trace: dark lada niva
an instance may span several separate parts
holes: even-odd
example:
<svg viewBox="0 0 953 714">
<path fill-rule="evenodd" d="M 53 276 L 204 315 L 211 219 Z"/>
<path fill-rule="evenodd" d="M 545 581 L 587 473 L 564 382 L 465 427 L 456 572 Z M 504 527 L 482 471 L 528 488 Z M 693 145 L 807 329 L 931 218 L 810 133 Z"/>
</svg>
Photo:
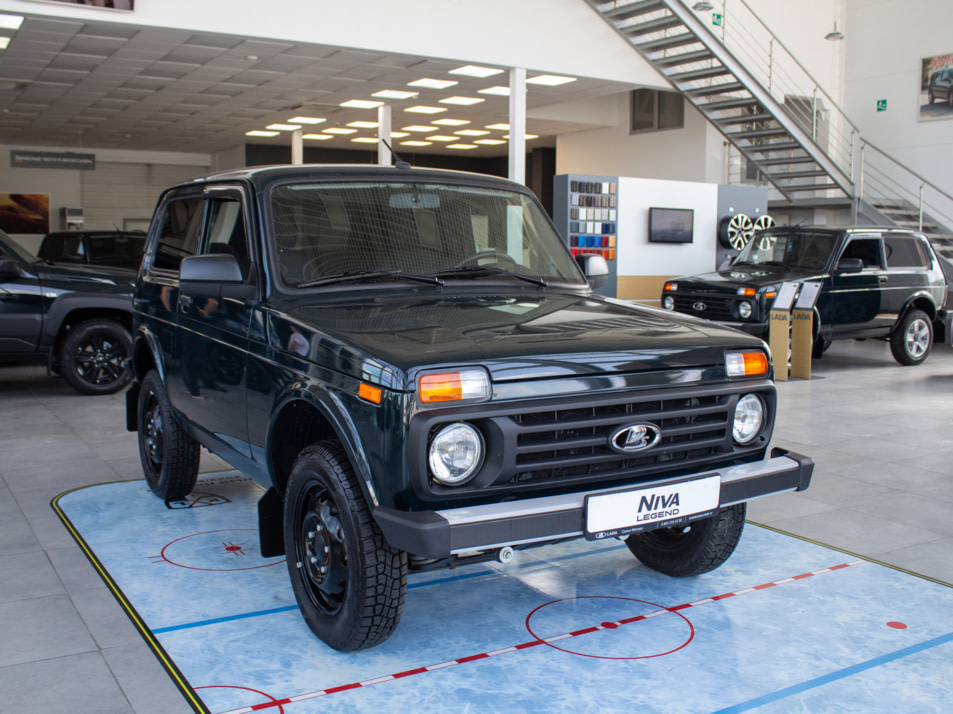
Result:
<svg viewBox="0 0 953 714">
<path fill-rule="evenodd" d="M 814 310 L 814 353 L 817 357 L 837 338 L 888 338 L 894 358 L 903 365 L 921 364 L 929 354 L 935 334 L 948 337 L 950 316 L 944 309 L 948 289 L 941 266 L 932 246 L 923 234 L 901 229 L 861 227 L 832 228 L 814 227 L 789 227 L 757 232 L 731 264 L 717 272 L 674 279 L 665 283 L 661 298 L 664 309 L 711 320 L 767 338 L 769 311 L 782 283 L 820 282 L 821 288 Z"/>
<path fill-rule="evenodd" d="M 134 383 L 127 395 L 128 426 L 137 431 L 146 481 L 161 499 L 182 499 L 194 488 L 201 444 L 256 480 L 265 490 L 258 505 L 263 556 L 286 554 L 292 586 L 305 621 L 323 641 L 343 651 L 375 645 L 390 636 L 401 616 L 409 572 L 513 556 L 514 550 L 574 538 L 623 538 L 636 557 L 666 574 L 689 577 L 716 568 L 730 556 L 740 538 L 748 499 L 807 488 L 813 467 L 811 459 L 776 449 L 768 454 L 777 404 L 770 358 L 762 340 L 703 321 L 604 299 L 591 290 L 608 272 L 601 256 L 574 260 L 532 194 L 524 186 L 487 176 L 405 168 L 299 166 L 251 169 L 213 175 L 172 187 L 160 196 L 135 294 Z"/>
<path fill-rule="evenodd" d="M 131 351 L 132 293 L 136 273 L 128 269 L 56 263 L 33 256 L 0 230 L 0 362 L 46 363 L 49 369 L 62 375 L 73 388 L 84 394 L 104 394 L 117 392 L 130 383 L 131 375 L 126 365 Z"/>
</svg>

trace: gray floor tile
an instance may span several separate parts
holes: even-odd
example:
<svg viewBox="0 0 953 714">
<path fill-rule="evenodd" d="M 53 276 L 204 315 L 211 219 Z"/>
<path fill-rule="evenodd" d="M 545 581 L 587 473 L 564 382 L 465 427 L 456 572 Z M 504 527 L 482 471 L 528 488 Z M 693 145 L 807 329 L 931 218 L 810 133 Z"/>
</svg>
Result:
<svg viewBox="0 0 953 714">
<path fill-rule="evenodd" d="M 186 714 L 193 711 L 154 655 L 145 645 L 141 643 L 103 650 L 103 654 L 120 686 L 137 714 Z"/>
<path fill-rule="evenodd" d="M 87 590 L 70 595 L 74 604 L 89 631 L 101 649 L 141 643 L 141 636 L 124 611 L 108 589 L 104 587 L 96 590 Z"/>
<path fill-rule="evenodd" d="M 82 553 L 77 546 L 74 544 L 63 548 L 54 548 L 47 550 L 47 555 L 67 593 L 73 594 L 88 590 L 94 590 L 104 587 L 104 582 L 91 563 Z"/>
<path fill-rule="evenodd" d="M 0 639 L 0 667 L 9 665 L 35 661 L 72 654 L 95 651 L 97 647 L 69 597 L 65 595 L 29 599 L 0 603 L 0 631 L 3 635 Z"/>
<path fill-rule="evenodd" d="M 64 589 L 45 552 L 41 551 L 31 552 L 0 557 L 0 603 L 64 594 Z"/>
<path fill-rule="evenodd" d="M 898 549 L 881 555 L 881 561 L 912 572 L 924 575 L 948 584 L 953 584 L 953 538 L 944 538 L 939 540 Z"/>
<path fill-rule="evenodd" d="M 82 714 L 125 714 L 134 711 L 119 686 L 113 678 L 101 652 L 81 654 L 0 667 L 0 690 L 2 697 L 0 712 L 21 713 L 32 712 Z"/>
</svg>

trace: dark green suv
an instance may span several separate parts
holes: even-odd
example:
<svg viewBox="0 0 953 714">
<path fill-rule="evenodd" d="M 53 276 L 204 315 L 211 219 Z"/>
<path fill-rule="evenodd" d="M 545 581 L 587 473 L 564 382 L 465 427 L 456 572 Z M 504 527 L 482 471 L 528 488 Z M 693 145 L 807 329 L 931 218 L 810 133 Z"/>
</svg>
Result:
<svg viewBox="0 0 953 714">
<path fill-rule="evenodd" d="M 257 481 L 265 491 L 258 505 L 262 555 L 286 554 L 292 586 L 306 622 L 323 641 L 343 651 L 374 645 L 389 637 L 401 616 L 409 572 L 492 559 L 509 560 L 518 549 L 569 539 L 622 537 L 639 560 L 665 573 L 684 576 L 708 572 L 728 559 L 740 537 L 748 499 L 809 486 L 812 460 L 768 447 L 775 421 L 776 398 L 769 356 L 761 340 L 698 320 L 607 300 L 591 290 L 608 272 L 601 256 L 572 257 L 534 196 L 524 186 L 488 176 L 405 168 L 296 166 L 251 169 L 213 175 L 171 188 L 160 196 L 135 294 L 134 384 L 127 394 L 128 427 L 137 430 L 148 485 L 163 499 L 181 499 L 194 487 L 201 444 Z"/>
</svg>

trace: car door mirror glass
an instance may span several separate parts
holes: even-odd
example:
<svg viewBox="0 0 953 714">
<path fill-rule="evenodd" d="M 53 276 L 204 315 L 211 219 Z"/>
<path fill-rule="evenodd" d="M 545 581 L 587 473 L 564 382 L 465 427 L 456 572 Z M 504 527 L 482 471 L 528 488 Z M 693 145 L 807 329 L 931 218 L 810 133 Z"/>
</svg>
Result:
<svg viewBox="0 0 953 714">
<path fill-rule="evenodd" d="M 7 281 L 12 281 L 16 280 L 22 276 L 21 268 L 16 260 L 8 258 L 0 258 L 0 280 Z"/>
<path fill-rule="evenodd" d="M 858 258 L 845 258 L 838 262 L 835 271 L 836 274 L 840 274 L 859 273 L 863 271 L 864 267 L 863 261 Z"/>
</svg>

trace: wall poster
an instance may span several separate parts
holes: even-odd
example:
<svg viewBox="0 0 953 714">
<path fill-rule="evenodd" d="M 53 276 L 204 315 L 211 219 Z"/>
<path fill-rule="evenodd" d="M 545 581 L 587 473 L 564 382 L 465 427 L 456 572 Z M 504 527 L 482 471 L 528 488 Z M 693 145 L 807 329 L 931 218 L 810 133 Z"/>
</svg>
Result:
<svg viewBox="0 0 953 714">
<path fill-rule="evenodd" d="M 0 229 L 9 234 L 19 234 L 44 235 L 50 231 L 49 225 L 50 211 L 50 195 L 44 194 L 0 193 Z"/>
<path fill-rule="evenodd" d="M 929 121 L 943 119 L 953 119 L 953 53 L 924 58 L 921 64 L 919 121 Z"/>
</svg>

